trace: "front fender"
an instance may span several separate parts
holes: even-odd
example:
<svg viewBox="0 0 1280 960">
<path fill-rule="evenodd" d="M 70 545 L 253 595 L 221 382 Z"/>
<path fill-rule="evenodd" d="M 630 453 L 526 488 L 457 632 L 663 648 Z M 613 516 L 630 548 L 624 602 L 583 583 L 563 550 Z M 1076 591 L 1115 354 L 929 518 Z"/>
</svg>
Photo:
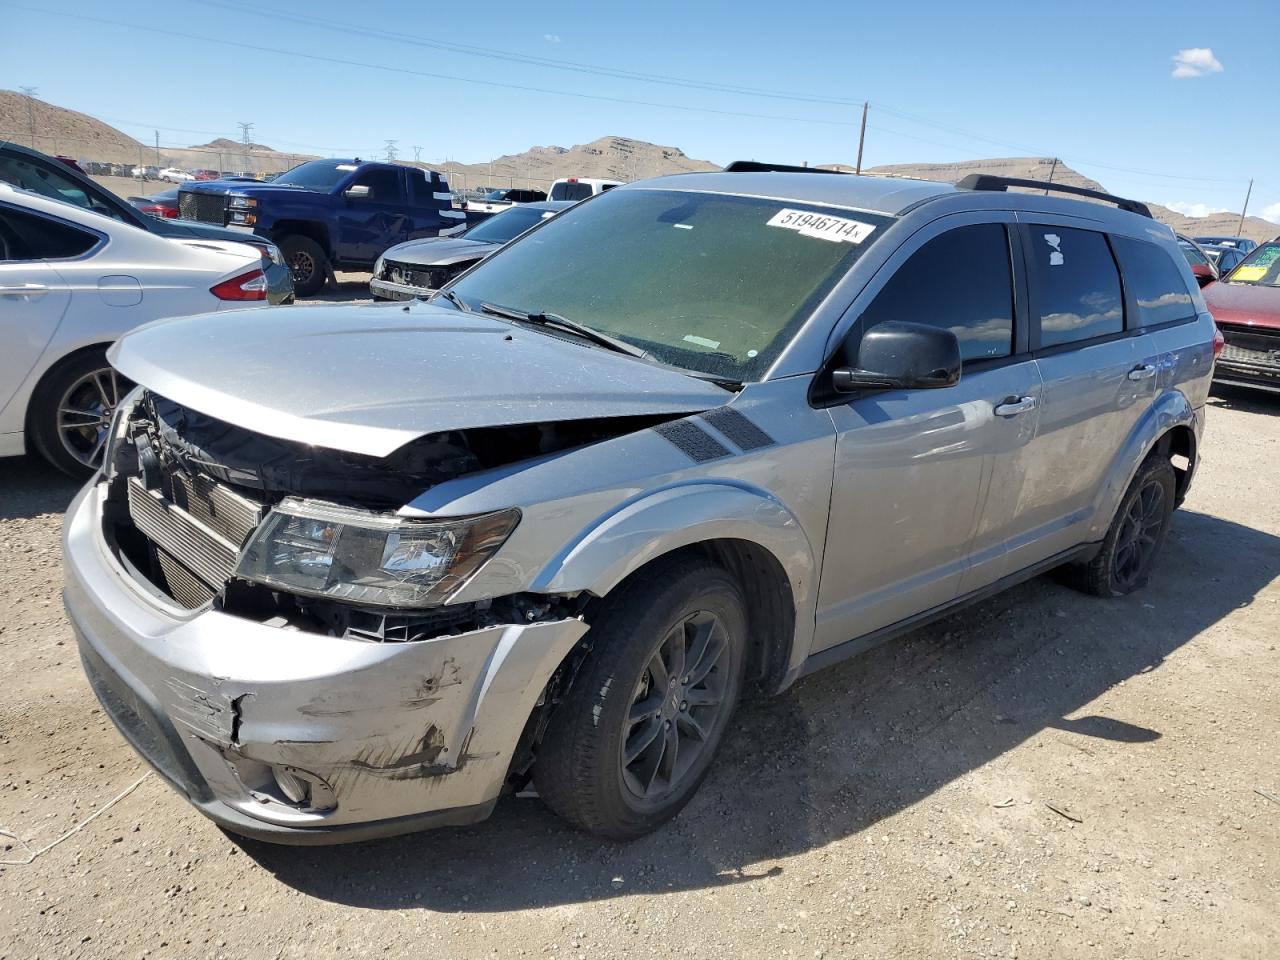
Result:
<svg viewBox="0 0 1280 960">
<path fill-rule="evenodd" d="M 1138 421 L 1114 458 L 1095 499 L 1088 539 L 1095 542 L 1103 539 L 1123 496 L 1141 464 L 1167 432 L 1179 426 L 1190 427 L 1198 443 L 1203 423 L 1201 415 L 1181 391 L 1170 391 L 1159 397 Z M 1194 473 L 1196 464 L 1192 462 L 1189 469 Z"/>
<path fill-rule="evenodd" d="M 645 494 L 596 519 L 537 573 L 529 589 L 550 594 L 588 592 L 601 597 L 649 561 L 680 548 L 710 540 L 725 539 L 748 541 L 765 549 L 776 558 L 789 579 L 795 610 L 796 635 L 792 642 L 790 668 L 807 653 L 812 637 L 819 559 L 802 525 L 786 506 L 764 490 L 727 481 L 698 481 Z"/>
</svg>

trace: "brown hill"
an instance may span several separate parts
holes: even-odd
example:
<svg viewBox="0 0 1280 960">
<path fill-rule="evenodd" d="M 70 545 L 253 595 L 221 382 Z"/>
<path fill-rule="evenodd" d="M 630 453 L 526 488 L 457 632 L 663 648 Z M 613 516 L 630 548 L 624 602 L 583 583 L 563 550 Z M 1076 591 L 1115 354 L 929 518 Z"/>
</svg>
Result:
<svg viewBox="0 0 1280 960">
<path fill-rule="evenodd" d="M 30 146 L 52 155 L 60 154 L 112 163 L 138 163 L 147 151 L 146 146 L 111 126 L 85 114 L 53 105 L 14 91 L 0 89 L 0 138 Z M 153 147 L 146 162 L 155 163 Z"/>
<path fill-rule="evenodd" d="M 207 143 L 193 146 L 192 150 L 204 150 L 228 152 L 237 151 L 243 152 L 247 148 L 252 151 L 260 151 L 272 153 L 277 152 L 272 148 L 262 144 L 254 143 L 244 144 L 243 142 L 224 137 L 219 137 Z"/>
<path fill-rule="evenodd" d="M 954 182 L 972 173 L 988 173 L 1024 179 L 1048 180 L 1052 171 L 1053 182 L 1106 191 L 1104 186 L 1084 176 L 1060 161 L 1055 162 L 1052 158 L 1034 157 L 1030 158 L 1000 158 L 950 163 L 924 164 L 901 164 L 873 167 L 864 172 L 875 174 Z M 1239 224 L 1239 214 L 1222 213 L 1200 218 L 1187 217 L 1159 204 L 1146 201 L 1156 219 L 1171 226 L 1177 232 L 1189 235 L 1234 235 Z M 1280 231 L 1280 225 L 1258 217 L 1246 217 L 1241 232 L 1242 236 L 1256 240 L 1273 239 Z M 841 165 L 827 165 L 831 168 L 850 169 Z"/>
</svg>

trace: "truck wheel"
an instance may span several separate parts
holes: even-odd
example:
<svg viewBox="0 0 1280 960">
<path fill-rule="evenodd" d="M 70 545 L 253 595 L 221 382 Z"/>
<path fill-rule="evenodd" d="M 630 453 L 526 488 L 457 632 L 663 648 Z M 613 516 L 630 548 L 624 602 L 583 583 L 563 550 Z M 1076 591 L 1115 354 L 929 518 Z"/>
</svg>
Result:
<svg viewBox="0 0 1280 960">
<path fill-rule="evenodd" d="M 538 792 L 551 809 L 578 828 L 614 840 L 631 840 L 650 832 L 683 809 L 706 775 L 740 693 L 745 658 L 746 628 L 743 599 L 738 585 L 722 568 L 703 558 L 689 555 L 641 573 L 605 599 L 591 623 L 591 651 L 565 698 L 551 717 L 532 772 Z"/>
<path fill-rule="evenodd" d="M 1172 465 L 1166 457 L 1154 454 L 1143 463 L 1125 494 L 1098 553 L 1090 563 L 1068 570 L 1072 585 L 1090 594 L 1105 597 L 1120 597 L 1145 586 L 1168 531 L 1175 504 L 1176 478 Z"/>
<path fill-rule="evenodd" d="M 101 464 L 111 417 L 120 400 L 132 387 L 132 383 L 117 374 L 107 361 L 104 349 L 94 349 L 70 357 L 51 369 L 33 393 L 28 414 L 28 426 L 35 449 L 49 462 L 68 475 L 80 479 L 90 476 Z"/>
<path fill-rule="evenodd" d="M 302 235 L 287 235 L 276 241 L 293 275 L 296 295 L 304 297 L 315 295 L 325 286 L 328 270 L 328 262 L 324 252 L 320 245 L 310 238 Z"/>
</svg>

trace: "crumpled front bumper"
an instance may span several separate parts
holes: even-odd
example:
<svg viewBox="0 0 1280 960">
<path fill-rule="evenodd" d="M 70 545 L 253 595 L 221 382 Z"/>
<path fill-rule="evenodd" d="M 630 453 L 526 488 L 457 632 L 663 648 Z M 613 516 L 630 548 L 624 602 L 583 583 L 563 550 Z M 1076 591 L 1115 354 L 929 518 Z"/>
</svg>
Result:
<svg viewBox="0 0 1280 960">
<path fill-rule="evenodd" d="M 378 278 L 372 278 L 370 282 L 371 296 L 392 300 L 410 300 L 429 297 L 435 293 L 434 289 L 416 287 Z"/>
<path fill-rule="evenodd" d="M 409 643 L 365 643 L 269 626 L 211 610 L 187 610 L 168 604 L 133 579 L 113 554 L 102 533 L 100 484 L 89 484 L 69 508 L 64 532 L 65 602 L 95 694 L 126 738 L 169 783 L 220 825 L 240 834 L 285 843 L 333 843 L 479 820 L 488 815 L 501 790 L 521 732 L 551 674 L 588 629 L 580 619 L 496 626 L 432 640 Z M 307 772 L 331 789 L 331 809 L 310 810 L 291 804 L 270 788 L 273 767 Z"/>
</svg>

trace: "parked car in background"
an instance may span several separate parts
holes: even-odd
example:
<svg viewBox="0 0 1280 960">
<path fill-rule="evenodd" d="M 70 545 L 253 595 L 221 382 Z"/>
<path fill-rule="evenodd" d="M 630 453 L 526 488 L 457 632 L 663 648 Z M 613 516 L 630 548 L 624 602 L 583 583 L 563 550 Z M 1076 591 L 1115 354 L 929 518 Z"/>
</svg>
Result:
<svg viewBox="0 0 1280 960">
<path fill-rule="evenodd" d="M 162 212 L 143 212 L 80 172 L 66 167 L 50 157 L 30 148 L 0 140 L 0 180 L 41 195 L 59 199 L 113 218 L 160 236 L 196 240 L 248 242 L 260 251 L 268 284 L 268 299 L 271 304 L 289 303 L 295 297 L 292 275 L 285 263 L 281 251 L 269 241 L 229 229 L 175 219 Z"/>
<path fill-rule="evenodd" d="M 238 306 L 264 306 L 267 302 L 266 281 L 259 252 L 248 244 L 168 239 L 77 206 L 0 184 L 0 344 L 0 457 L 35 451 L 66 473 L 85 477 L 100 463 L 111 415 L 125 388 L 105 359 L 106 348 L 123 332 L 156 319 Z"/>
<path fill-rule="evenodd" d="M 1199 287 L 1203 288 L 1215 282 L 1220 275 L 1206 251 L 1188 237 L 1181 235 L 1177 235 L 1176 239 L 1179 246 Z"/>
<path fill-rule="evenodd" d="M 1192 239 L 1197 243 L 1203 245 L 1227 246 L 1235 248 L 1247 254 L 1257 247 L 1258 243 L 1252 239 L 1236 236 L 1198 236 Z"/>
<path fill-rule="evenodd" d="M 498 250 L 505 244 L 575 203 L 545 201 L 525 203 L 500 212 L 455 236 L 413 240 L 388 249 L 376 262 L 370 284 L 371 295 L 376 299 L 406 300 L 429 296 L 462 272 Z"/>
<path fill-rule="evenodd" d="M 270 240 L 279 246 L 292 271 L 298 295 L 311 296 L 323 287 L 333 270 L 369 270 L 386 249 L 406 240 L 458 233 L 464 229 L 465 211 L 454 210 L 447 180 L 437 172 L 389 163 L 331 159 L 305 162 L 267 183 L 192 182 L 180 187 L 179 206 L 182 218 L 227 227 Z"/>
<path fill-rule="evenodd" d="M 609 190 L 621 185 L 622 181 L 594 178 L 579 178 L 573 177 L 559 179 L 553 182 L 548 194 L 547 199 L 558 201 L 579 201 Z"/>
<path fill-rule="evenodd" d="M 191 179 L 198 181 L 206 181 L 221 180 L 221 175 L 219 171 L 211 169 L 198 169 L 190 171 Z"/>
<path fill-rule="evenodd" d="M 140 212 L 155 217 L 172 219 L 179 217 L 178 200 L 178 188 L 147 196 L 134 196 L 127 198 L 127 202 Z"/>
<path fill-rule="evenodd" d="M 1209 258 L 1220 277 L 1232 269 L 1246 257 L 1247 253 L 1234 246 L 1201 244 L 1200 247 L 1204 254 Z"/>
<path fill-rule="evenodd" d="M 161 169 L 158 174 L 158 179 L 163 180 L 168 182 L 179 183 L 191 181 L 195 179 L 194 175 L 189 172 L 170 167 Z"/>
<path fill-rule="evenodd" d="M 1194 475 L 1214 357 L 1214 325 L 1170 231 L 1121 198 L 1122 210 L 1037 194 L 987 192 L 1031 183 L 988 177 L 951 184 L 826 173 L 710 172 L 635 182 L 556 215 L 455 279 L 428 304 L 300 307 L 260 320 L 237 314 L 170 320 L 124 336 L 110 352 L 117 370 L 141 384 L 118 419 L 110 460 L 71 506 L 64 529 L 65 604 L 101 707 L 160 774 L 227 830 L 278 842 L 327 843 L 477 821 L 530 778 L 549 807 L 579 828 L 620 841 L 642 836 L 677 814 L 704 781 L 744 690 L 782 691 L 798 678 L 1055 566 L 1095 596 L 1118 597 L 1144 587 Z"/>
<path fill-rule="evenodd" d="M 131 173 L 132 177 L 139 179 L 158 179 L 162 168 L 155 166 L 139 165 L 132 168 Z"/>
<path fill-rule="evenodd" d="M 1280 391 L 1280 241 L 1268 241 L 1258 246 L 1218 282 L 1204 290 L 1205 300 L 1225 339 L 1225 345 L 1215 367 L 1215 381 L 1228 384 Z"/>
<path fill-rule="evenodd" d="M 547 200 L 547 194 L 541 190 L 512 188 L 488 191 L 480 199 L 469 199 L 464 202 L 463 209 L 469 212 L 488 213 L 496 213 L 508 209 L 517 204 L 540 202 Z"/>
</svg>

